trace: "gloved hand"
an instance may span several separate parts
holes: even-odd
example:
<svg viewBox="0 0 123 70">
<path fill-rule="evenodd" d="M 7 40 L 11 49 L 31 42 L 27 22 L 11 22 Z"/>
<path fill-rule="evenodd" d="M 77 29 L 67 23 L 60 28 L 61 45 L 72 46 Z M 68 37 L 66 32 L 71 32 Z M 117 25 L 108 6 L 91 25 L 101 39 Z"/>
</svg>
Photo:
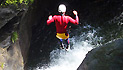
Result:
<svg viewBox="0 0 123 70">
<path fill-rule="evenodd" d="M 52 19 L 52 15 L 51 14 L 48 18 L 49 20 Z"/>
<path fill-rule="evenodd" d="M 76 12 L 74 9 L 73 14 L 77 16 L 78 12 L 77 14 L 77 10 Z"/>
</svg>

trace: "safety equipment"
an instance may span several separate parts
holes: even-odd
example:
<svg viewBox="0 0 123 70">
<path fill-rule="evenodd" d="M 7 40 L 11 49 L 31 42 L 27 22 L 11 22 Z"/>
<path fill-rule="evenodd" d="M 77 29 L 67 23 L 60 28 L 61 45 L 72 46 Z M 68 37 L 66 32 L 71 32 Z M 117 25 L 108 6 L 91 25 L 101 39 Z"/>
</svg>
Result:
<svg viewBox="0 0 123 70">
<path fill-rule="evenodd" d="M 69 33 L 67 37 L 65 34 L 66 33 L 57 33 L 56 36 L 58 39 L 68 39 L 69 37 Z"/>
<path fill-rule="evenodd" d="M 58 8 L 58 12 L 64 13 L 65 11 L 66 13 L 66 6 L 64 4 L 60 4 Z"/>
</svg>

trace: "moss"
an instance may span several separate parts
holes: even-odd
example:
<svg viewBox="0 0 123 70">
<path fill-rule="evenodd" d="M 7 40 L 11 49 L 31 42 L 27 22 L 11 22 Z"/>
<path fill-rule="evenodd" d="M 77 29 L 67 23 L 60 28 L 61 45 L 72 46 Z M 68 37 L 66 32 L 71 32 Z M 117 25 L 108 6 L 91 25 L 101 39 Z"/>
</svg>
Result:
<svg viewBox="0 0 123 70">
<path fill-rule="evenodd" d="M 5 0 L 5 2 L 3 2 L 2 1 L 1 6 L 10 5 L 14 5 L 18 6 L 18 5 L 23 3 L 23 4 L 27 5 L 34 2 L 34 0 Z"/>
<path fill-rule="evenodd" d="M 3 70 L 4 66 L 5 63 L 0 63 L 0 66 Z"/>
<path fill-rule="evenodd" d="M 11 40 L 13 43 L 16 42 L 17 38 L 18 40 L 18 36 L 17 32 L 13 32 L 11 38 Z"/>
</svg>

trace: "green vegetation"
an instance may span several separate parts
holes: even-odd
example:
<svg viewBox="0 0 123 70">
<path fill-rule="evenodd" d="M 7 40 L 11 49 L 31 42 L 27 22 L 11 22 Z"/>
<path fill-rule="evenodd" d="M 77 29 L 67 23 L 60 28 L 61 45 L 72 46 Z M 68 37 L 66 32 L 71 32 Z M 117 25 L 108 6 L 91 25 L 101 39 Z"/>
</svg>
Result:
<svg viewBox="0 0 123 70">
<path fill-rule="evenodd" d="M 0 66 L 3 70 L 4 66 L 4 63 L 0 63 Z"/>
<path fill-rule="evenodd" d="M 12 35 L 11 39 L 13 43 L 16 42 L 17 38 L 18 40 L 18 36 L 17 32 L 13 32 Z"/>
<path fill-rule="evenodd" d="M 27 5 L 31 3 L 33 3 L 34 0 L 5 0 L 5 2 L 3 2 L 2 1 L 1 6 L 6 5 L 11 5 L 12 4 L 17 6 L 18 4 L 22 4 L 22 3 Z"/>
</svg>

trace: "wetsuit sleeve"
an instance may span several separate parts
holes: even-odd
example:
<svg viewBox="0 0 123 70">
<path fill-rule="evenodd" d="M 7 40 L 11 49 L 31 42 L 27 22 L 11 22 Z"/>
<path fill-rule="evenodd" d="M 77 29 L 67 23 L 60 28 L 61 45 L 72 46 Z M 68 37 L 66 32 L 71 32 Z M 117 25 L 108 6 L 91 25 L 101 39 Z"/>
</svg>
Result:
<svg viewBox="0 0 123 70">
<path fill-rule="evenodd" d="M 74 19 L 69 16 L 68 19 L 69 17 L 69 22 L 75 24 L 79 24 L 79 19 L 77 15 L 76 14 L 76 19 Z"/>
<path fill-rule="evenodd" d="M 47 21 L 47 25 L 50 25 L 53 21 L 54 23 L 55 16 L 53 16 L 52 19 L 48 19 Z"/>
</svg>

